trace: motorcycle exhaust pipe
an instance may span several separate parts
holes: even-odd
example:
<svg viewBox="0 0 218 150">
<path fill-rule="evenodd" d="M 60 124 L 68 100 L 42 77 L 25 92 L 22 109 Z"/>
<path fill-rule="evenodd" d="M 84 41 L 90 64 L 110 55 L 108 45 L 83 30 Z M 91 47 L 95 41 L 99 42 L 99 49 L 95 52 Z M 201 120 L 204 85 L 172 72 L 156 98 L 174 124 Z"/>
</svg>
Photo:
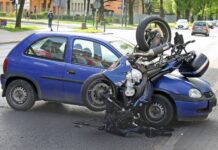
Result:
<svg viewBox="0 0 218 150">
<path fill-rule="evenodd" d="M 155 56 L 162 53 L 167 50 L 171 48 L 172 46 L 170 43 L 166 43 L 157 47 L 155 47 L 149 50 L 148 53 L 150 53 L 150 56 Z"/>
<path fill-rule="evenodd" d="M 148 57 L 152 57 L 162 53 L 167 50 L 171 48 L 172 46 L 172 44 L 168 43 L 166 43 L 157 47 L 155 47 L 151 49 L 150 49 L 145 53 L 134 53 L 131 55 L 137 56 Z"/>
</svg>

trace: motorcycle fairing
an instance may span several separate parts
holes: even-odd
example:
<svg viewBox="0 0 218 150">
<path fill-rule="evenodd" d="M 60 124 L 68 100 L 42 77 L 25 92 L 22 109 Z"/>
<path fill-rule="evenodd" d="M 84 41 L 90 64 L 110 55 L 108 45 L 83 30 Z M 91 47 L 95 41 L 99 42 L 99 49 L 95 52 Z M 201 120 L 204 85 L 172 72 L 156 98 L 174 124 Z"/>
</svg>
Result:
<svg viewBox="0 0 218 150">
<path fill-rule="evenodd" d="M 119 61 L 118 64 L 118 66 L 114 66 L 114 68 L 110 68 L 110 69 L 103 72 L 104 75 L 113 82 L 116 86 L 120 86 L 125 82 L 126 78 L 126 73 L 131 70 L 131 66 L 127 64 L 128 61 L 126 57 L 122 57 L 117 61 Z"/>
</svg>

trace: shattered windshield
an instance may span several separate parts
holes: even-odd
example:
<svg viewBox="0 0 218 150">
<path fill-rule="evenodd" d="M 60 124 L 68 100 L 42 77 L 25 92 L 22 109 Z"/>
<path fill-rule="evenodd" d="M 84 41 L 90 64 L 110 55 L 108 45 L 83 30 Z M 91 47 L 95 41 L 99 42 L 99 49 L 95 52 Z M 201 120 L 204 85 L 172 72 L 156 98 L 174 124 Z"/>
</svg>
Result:
<svg viewBox="0 0 218 150">
<path fill-rule="evenodd" d="M 127 41 L 121 40 L 117 40 L 115 41 L 110 41 L 109 43 L 123 55 L 126 56 L 124 55 L 130 54 L 134 52 L 134 48 L 135 46 L 131 43 Z"/>
</svg>

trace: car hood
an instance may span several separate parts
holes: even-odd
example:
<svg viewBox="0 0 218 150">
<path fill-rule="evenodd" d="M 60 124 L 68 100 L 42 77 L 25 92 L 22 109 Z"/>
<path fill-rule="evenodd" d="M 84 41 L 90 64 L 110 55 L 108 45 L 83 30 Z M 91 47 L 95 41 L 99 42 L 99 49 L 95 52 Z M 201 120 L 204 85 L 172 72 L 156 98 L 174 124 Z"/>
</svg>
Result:
<svg viewBox="0 0 218 150">
<path fill-rule="evenodd" d="M 202 79 L 198 78 L 185 78 L 184 76 L 180 75 L 169 74 L 162 77 L 162 78 L 155 83 L 155 89 L 160 90 L 167 91 L 171 93 L 183 95 L 188 95 L 190 89 L 195 88 L 199 90 L 203 93 L 206 93 L 212 91 L 212 90 L 209 83 L 206 81 Z"/>
</svg>

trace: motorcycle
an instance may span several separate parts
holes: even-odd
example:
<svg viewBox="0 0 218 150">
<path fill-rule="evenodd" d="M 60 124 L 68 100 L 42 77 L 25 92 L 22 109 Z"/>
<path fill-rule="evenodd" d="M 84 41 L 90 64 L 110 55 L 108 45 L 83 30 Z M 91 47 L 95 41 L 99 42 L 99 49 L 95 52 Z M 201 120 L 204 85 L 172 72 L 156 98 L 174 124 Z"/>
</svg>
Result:
<svg viewBox="0 0 218 150">
<path fill-rule="evenodd" d="M 185 48 L 188 44 L 196 42 L 194 41 L 189 41 L 185 43 L 183 37 L 177 33 L 174 39 L 174 44 L 169 43 L 171 36 L 169 28 L 163 28 L 167 26 L 165 22 L 158 18 L 142 22 L 144 31 L 149 22 L 157 22 L 161 29 L 149 30 L 142 34 L 144 43 L 143 45 L 141 40 L 138 41 L 138 48 L 136 48 L 135 52 L 126 56 L 122 57 L 117 61 L 107 70 L 99 74 L 94 75 L 85 82 L 84 86 L 95 85 L 99 87 L 95 92 L 96 97 L 97 97 L 106 103 L 106 108 L 105 123 L 103 129 L 109 132 L 124 136 L 130 132 L 145 133 L 149 136 L 158 135 L 172 135 L 168 132 L 172 129 L 162 128 L 170 124 L 175 116 L 174 114 L 180 112 L 175 110 L 176 105 L 183 105 L 180 103 L 174 103 L 165 97 L 167 97 L 167 95 L 162 94 L 163 91 L 172 96 L 178 96 L 177 99 L 182 99 L 181 93 L 188 93 L 190 99 L 194 100 L 203 98 L 203 94 L 207 94 L 209 100 L 208 109 L 200 108 L 198 111 L 202 113 L 205 111 L 211 111 L 212 107 L 216 105 L 216 99 L 208 83 L 198 78 L 192 78 L 202 76 L 208 68 L 209 64 L 208 58 L 204 54 L 193 52 L 195 51 L 187 52 Z M 182 76 L 178 78 L 175 76 L 165 76 L 176 70 L 178 70 Z M 170 54 L 164 54 L 165 51 L 170 51 Z M 173 91 L 176 95 L 169 94 Z M 173 87 L 169 87 L 167 84 L 171 85 Z M 171 89 L 175 87 L 181 87 L 179 88 Z M 162 31 L 168 34 L 161 33 Z"/>
</svg>

